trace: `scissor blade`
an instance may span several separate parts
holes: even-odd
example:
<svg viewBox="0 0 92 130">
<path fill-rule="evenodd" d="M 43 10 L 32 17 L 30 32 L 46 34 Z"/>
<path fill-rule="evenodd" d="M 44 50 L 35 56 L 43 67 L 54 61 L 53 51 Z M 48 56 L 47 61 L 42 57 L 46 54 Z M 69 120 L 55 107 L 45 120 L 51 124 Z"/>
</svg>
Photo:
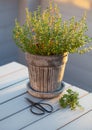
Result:
<svg viewBox="0 0 92 130">
<path fill-rule="evenodd" d="M 26 100 L 33 105 L 34 104 L 36 103 L 34 102 L 28 98 L 26 96 L 25 98 Z"/>
</svg>

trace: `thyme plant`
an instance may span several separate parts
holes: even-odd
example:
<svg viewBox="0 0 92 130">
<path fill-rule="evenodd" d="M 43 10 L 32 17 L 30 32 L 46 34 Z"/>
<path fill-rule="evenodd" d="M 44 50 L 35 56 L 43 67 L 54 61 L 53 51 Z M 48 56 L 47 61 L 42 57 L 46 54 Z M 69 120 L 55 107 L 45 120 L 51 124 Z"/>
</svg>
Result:
<svg viewBox="0 0 92 130">
<path fill-rule="evenodd" d="M 88 30 L 86 21 L 86 17 L 84 14 L 83 17 L 78 21 L 76 21 L 75 17 L 72 17 L 71 19 L 64 21 L 62 20 L 62 16 L 56 4 L 52 5 L 52 3 L 50 2 L 48 7 L 42 12 L 40 7 L 38 7 L 36 11 L 32 12 L 29 12 L 27 8 L 26 11 L 26 19 L 24 24 L 22 25 L 21 26 L 17 20 L 16 20 L 14 29 L 13 30 L 13 37 L 15 41 L 15 42 L 24 52 L 28 52 L 32 54 L 45 55 L 60 55 L 66 52 L 71 53 L 84 53 L 90 51 L 92 48 L 88 43 L 92 40 L 88 35 L 87 37 L 86 31 Z"/>
</svg>

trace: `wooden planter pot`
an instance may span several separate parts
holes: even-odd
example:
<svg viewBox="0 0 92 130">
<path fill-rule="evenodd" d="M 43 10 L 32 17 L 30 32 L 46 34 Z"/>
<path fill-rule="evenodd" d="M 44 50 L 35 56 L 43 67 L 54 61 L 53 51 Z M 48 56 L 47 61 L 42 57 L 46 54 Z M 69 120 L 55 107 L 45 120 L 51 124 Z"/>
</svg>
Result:
<svg viewBox="0 0 92 130">
<path fill-rule="evenodd" d="M 28 92 L 32 95 L 36 97 L 43 98 L 51 98 L 57 96 L 63 91 L 64 85 L 62 82 L 65 68 L 68 57 L 68 55 L 66 52 L 64 55 L 60 56 L 44 56 L 34 55 L 27 53 L 26 54 L 26 59 L 28 66 L 29 75 L 30 83 L 28 85 Z"/>
</svg>

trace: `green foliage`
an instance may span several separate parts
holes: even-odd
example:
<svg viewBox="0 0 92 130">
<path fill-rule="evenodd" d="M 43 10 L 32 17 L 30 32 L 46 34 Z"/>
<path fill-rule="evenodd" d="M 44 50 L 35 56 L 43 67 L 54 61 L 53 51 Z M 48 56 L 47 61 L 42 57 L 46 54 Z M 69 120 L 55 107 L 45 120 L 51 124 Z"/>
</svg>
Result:
<svg viewBox="0 0 92 130">
<path fill-rule="evenodd" d="M 80 95 L 78 93 L 73 91 L 70 89 L 68 89 L 67 92 L 67 94 L 64 94 L 63 97 L 62 96 L 59 100 L 60 105 L 64 108 L 68 107 L 68 105 L 71 109 L 72 110 L 73 110 L 77 107 L 81 107 L 81 105 L 80 105 L 78 100 L 79 100 L 78 96 Z"/>
<path fill-rule="evenodd" d="M 22 25 L 20 25 L 18 21 L 15 22 L 15 26 L 13 30 L 13 37 L 16 43 L 24 52 L 28 52 L 32 54 L 45 55 L 58 55 L 62 54 L 66 52 L 73 53 L 77 52 L 78 53 L 84 53 L 91 50 L 92 48 L 92 47 L 88 46 L 86 46 L 92 39 L 87 36 L 86 33 L 87 30 L 86 17 L 85 15 L 78 21 L 75 20 L 75 16 L 70 19 L 66 21 L 64 21 L 62 20 L 62 16 L 56 4 L 52 5 L 52 3 L 50 2 L 48 7 L 42 12 L 40 7 L 38 7 L 36 11 L 32 12 L 34 13 L 28 11 L 28 9 L 26 9 L 26 19 L 24 24 Z"/>
</svg>

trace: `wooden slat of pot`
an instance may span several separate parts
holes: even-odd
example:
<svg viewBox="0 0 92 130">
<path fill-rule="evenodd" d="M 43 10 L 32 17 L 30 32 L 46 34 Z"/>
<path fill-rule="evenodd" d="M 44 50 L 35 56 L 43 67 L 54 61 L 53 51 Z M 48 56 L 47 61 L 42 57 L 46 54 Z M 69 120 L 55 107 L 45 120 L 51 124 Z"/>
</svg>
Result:
<svg viewBox="0 0 92 130">
<path fill-rule="evenodd" d="M 48 68 L 44 68 L 43 73 L 43 78 L 42 76 L 43 79 L 41 80 L 45 81 L 42 83 L 44 83 L 42 87 L 44 86 L 43 90 L 41 91 L 46 92 L 50 91 L 49 90 L 48 86 L 49 82 L 49 77 L 48 79 L 49 73 L 48 72 Z"/>
<path fill-rule="evenodd" d="M 52 90 L 53 90 L 54 86 L 53 85 L 54 81 L 53 76 L 53 68 L 51 67 L 49 67 L 48 74 L 48 78 L 47 76 L 48 80 L 48 92 Z M 49 87 L 53 86 L 52 87 L 52 88 Z M 52 75 L 52 76 L 51 77 L 51 75 Z"/>
<path fill-rule="evenodd" d="M 38 87 L 37 88 L 38 91 L 44 92 L 44 70 L 42 66 L 41 68 L 37 67 L 40 70 L 40 73 L 39 73 L 39 82 L 38 82 L 37 84 Z M 38 83 L 40 83 L 38 84 Z"/>
<path fill-rule="evenodd" d="M 40 82 L 41 77 L 40 79 L 39 74 L 40 72 L 39 67 L 36 67 L 29 64 L 29 68 L 28 66 L 29 70 L 30 81 L 30 85 L 34 90 L 39 91 L 37 90 L 41 89 L 41 83 L 40 85 L 41 80 Z"/>
</svg>

